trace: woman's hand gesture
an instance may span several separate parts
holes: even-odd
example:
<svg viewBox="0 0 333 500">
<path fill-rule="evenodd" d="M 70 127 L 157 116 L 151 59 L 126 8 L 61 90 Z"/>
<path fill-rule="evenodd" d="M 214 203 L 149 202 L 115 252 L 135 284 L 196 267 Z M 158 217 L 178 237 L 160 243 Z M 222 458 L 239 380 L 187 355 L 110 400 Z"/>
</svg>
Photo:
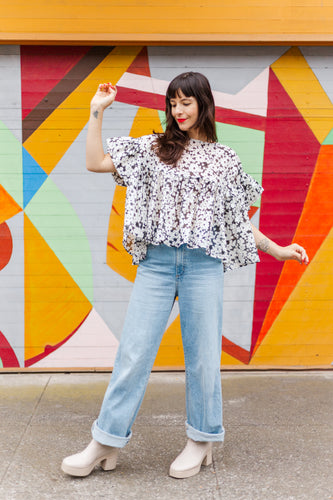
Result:
<svg viewBox="0 0 333 500">
<path fill-rule="evenodd" d="M 295 260 L 302 264 L 308 265 L 307 264 L 309 263 L 309 259 L 305 249 L 296 243 L 294 243 L 290 245 L 285 247 L 279 247 L 279 250 L 278 254 L 277 259 L 281 261 L 290 260 Z"/>
<path fill-rule="evenodd" d="M 96 93 L 91 101 L 91 109 L 95 111 L 96 110 L 104 110 L 114 102 L 117 92 L 117 88 L 110 83 L 104 83 L 99 85 Z"/>
</svg>

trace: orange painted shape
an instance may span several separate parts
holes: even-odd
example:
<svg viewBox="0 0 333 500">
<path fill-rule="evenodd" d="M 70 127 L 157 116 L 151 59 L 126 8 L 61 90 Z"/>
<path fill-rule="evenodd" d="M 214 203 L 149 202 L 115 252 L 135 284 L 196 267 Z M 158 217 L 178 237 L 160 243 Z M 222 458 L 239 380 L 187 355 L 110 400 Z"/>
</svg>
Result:
<svg viewBox="0 0 333 500">
<path fill-rule="evenodd" d="M 12 254 L 13 246 L 12 236 L 9 228 L 5 221 L 0 226 L 0 271 L 5 267 L 6 267 L 10 260 Z"/>
<path fill-rule="evenodd" d="M 92 308 L 91 304 L 74 281 L 26 215 L 24 219 L 25 247 L 25 357 L 26 361 L 37 356 L 46 355 L 50 348 L 59 344 L 70 335 L 82 322 Z"/>
<path fill-rule="evenodd" d="M 325 240 L 295 287 L 288 300 L 284 305 L 279 315 L 260 345 L 251 361 L 251 365 L 258 366 L 266 365 L 275 366 L 325 366 L 330 367 L 333 359 L 333 273 L 331 272 L 333 261 L 333 230 L 332 228 Z"/>
<path fill-rule="evenodd" d="M 3 187 L 4 186 L 0 185 L 0 205 L 1 209 L 0 214 L 0 224 L 9 219 L 18 213 L 22 211 L 22 209 Z"/>
<path fill-rule="evenodd" d="M 146 108 L 140 107 L 137 112 L 135 119 L 134 119 L 130 133 L 130 137 L 140 137 L 140 136 L 152 134 L 154 131 L 159 133 L 163 131 L 160 120 L 159 115 L 157 110 L 153 109 Z"/>
<path fill-rule="evenodd" d="M 179 314 L 176 319 L 172 323 L 169 327 L 164 334 L 163 338 L 156 357 L 154 365 L 155 368 L 171 367 L 172 366 L 182 368 L 185 366 L 183 350 L 182 343 L 180 323 L 180 319 Z"/>
<path fill-rule="evenodd" d="M 106 262 L 108 266 L 123 277 L 133 283 L 136 275 L 137 267 L 132 265 L 132 258 L 125 249 L 122 242 L 123 238 L 123 229 L 125 208 L 126 188 L 122 186 L 117 185 L 115 189 L 109 221 L 109 226 L 107 239 Z"/>
<path fill-rule="evenodd" d="M 322 145 L 320 151 L 315 169 L 299 223 L 295 233 L 294 240 L 305 247 L 309 256 L 310 260 L 312 260 L 320 248 L 333 225 L 333 145 Z M 272 326 L 290 295 L 305 271 L 307 267 L 299 265 L 296 261 L 287 261 L 284 266 L 276 289 L 257 342 L 256 349 L 258 348 Z"/>
</svg>

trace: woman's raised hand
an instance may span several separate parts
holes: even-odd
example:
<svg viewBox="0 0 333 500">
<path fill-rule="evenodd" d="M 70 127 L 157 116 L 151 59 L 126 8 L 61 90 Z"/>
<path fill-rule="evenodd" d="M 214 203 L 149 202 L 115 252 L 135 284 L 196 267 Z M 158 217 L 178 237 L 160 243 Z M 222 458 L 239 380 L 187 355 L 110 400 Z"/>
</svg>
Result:
<svg viewBox="0 0 333 500">
<path fill-rule="evenodd" d="M 114 102 L 117 92 L 117 88 L 110 83 L 105 83 L 99 84 L 97 91 L 91 101 L 91 108 L 95 110 L 96 109 L 100 109 L 104 110 Z"/>
</svg>

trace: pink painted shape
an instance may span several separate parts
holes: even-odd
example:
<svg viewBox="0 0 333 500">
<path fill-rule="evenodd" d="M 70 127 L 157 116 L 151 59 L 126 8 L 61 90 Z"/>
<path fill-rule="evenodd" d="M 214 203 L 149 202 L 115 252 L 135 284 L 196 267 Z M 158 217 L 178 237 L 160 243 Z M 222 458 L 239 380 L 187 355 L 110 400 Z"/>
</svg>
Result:
<svg viewBox="0 0 333 500">
<path fill-rule="evenodd" d="M 73 336 L 59 348 L 32 365 L 37 368 L 66 368 L 70 367 L 77 368 L 94 368 L 105 367 L 109 368 L 113 366 L 119 342 L 110 330 L 96 310 L 93 309 L 86 319 Z"/>
</svg>

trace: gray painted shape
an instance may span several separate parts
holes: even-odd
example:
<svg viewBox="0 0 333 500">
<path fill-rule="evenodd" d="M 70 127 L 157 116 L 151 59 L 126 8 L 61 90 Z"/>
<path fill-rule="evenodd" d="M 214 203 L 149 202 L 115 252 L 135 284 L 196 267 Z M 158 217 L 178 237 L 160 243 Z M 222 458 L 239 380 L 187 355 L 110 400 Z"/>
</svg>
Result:
<svg viewBox="0 0 333 500">
<path fill-rule="evenodd" d="M 224 292 L 223 317 L 223 335 L 231 341 L 246 350 L 250 351 L 252 336 L 253 310 L 255 290 L 256 264 L 254 264 L 229 272 L 225 273 Z M 250 221 L 258 228 L 259 220 L 259 209 Z"/>
<path fill-rule="evenodd" d="M 123 278 L 106 265 L 106 253 L 108 226 L 115 186 L 111 174 L 99 174 L 88 172 L 85 167 L 85 145 L 87 130 L 87 125 L 72 144 L 50 175 L 52 180 L 66 197 L 78 216 L 85 230 L 90 245 L 92 261 L 94 294 L 94 307 L 115 335 L 119 340 L 133 283 Z M 104 146 L 107 137 L 114 136 L 128 136 L 138 107 L 116 102 L 104 114 L 102 137 Z"/>
<path fill-rule="evenodd" d="M 152 77 L 164 80 L 170 81 L 180 73 L 191 70 L 201 72 L 206 75 L 210 82 L 213 90 L 232 94 L 236 94 L 271 64 L 287 51 L 288 47 L 273 46 L 269 47 L 261 46 L 250 46 L 246 47 L 240 46 L 186 46 L 182 47 L 176 46 L 160 47 L 154 46 L 148 48 L 149 63 Z"/>
<path fill-rule="evenodd" d="M 299 47 L 301 51 L 306 59 L 309 65 L 316 76 L 327 95 L 333 104 L 333 46 L 321 47 L 323 46 L 317 47 L 306 46 L 304 47 Z"/>
<path fill-rule="evenodd" d="M 20 46 L 11 45 L 0 46 L 0 119 L 19 141 L 22 142 L 22 120 L 21 97 L 21 73 Z"/>
<path fill-rule="evenodd" d="M 8 264 L 0 271 L 0 330 L 6 338 L 15 352 L 21 367 L 24 366 L 24 357 L 25 307 L 25 295 L 24 282 L 25 278 L 24 269 L 24 248 L 23 211 L 16 215 L 6 221 L 11 233 L 13 242 L 13 248 L 12 255 Z"/>
</svg>

